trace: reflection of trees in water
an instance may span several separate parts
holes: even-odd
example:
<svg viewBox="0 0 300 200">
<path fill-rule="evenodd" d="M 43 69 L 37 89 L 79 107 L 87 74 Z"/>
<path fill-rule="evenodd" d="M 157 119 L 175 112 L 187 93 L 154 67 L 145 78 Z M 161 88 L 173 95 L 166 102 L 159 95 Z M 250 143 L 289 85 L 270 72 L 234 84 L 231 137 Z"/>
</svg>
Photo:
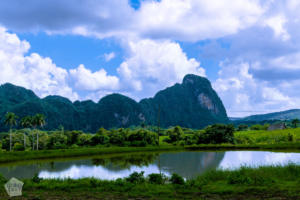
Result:
<svg viewBox="0 0 300 200">
<path fill-rule="evenodd" d="M 15 177 L 18 178 L 30 178 L 34 176 L 34 174 L 44 171 L 53 172 L 59 172 L 64 171 L 74 166 L 101 166 L 111 171 L 119 172 L 125 169 L 129 169 L 133 166 L 139 166 L 137 167 L 148 166 L 151 164 L 155 164 L 163 171 L 170 173 L 177 173 L 186 178 L 190 178 L 200 174 L 209 169 L 215 169 L 219 165 L 223 158 L 225 153 L 223 152 L 168 152 L 166 153 L 144 153 L 126 154 L 110 156 L 81 160 L 59 161 L 52 160 L 47 162 L 43 161 L 34 161 L 31 163 L 16 163 L 16 165 L 10 166 L 0 166 L 0 174 L 4 175 L 7 178 Z"/>
<path fill-rule="evenodd" d="M 178 152 L 176 153 L 162 153 L 160 156 L 160 160 L 156 162 L 158 166 L 159 162 L 160 164 L 160 168 L 161 170 L 169 172 L 170 174 L 175 173 L 179 174 L 184 177 L 187 178 L 191 178 L 201 174 L 206 171 L 210 169 L 216 169 L 219 165 L 224 157 L 225 153 L 226 152 Z"/>
<path fill-rule="evenodd" d="M 53 160 L 48 162 L 42 161 L 34 161 L 30 163 L 16 163 L 16 165 L 4 166 L 0 166 L 0 174 L 4 175 L 4 177 L 9 178 L 13 177 L 20 178 L 30 178 L 42 171 L 55 172 L 60 172 L 68 169 L 74 166 L 102 166 L 112 171 L 120 171 L 125 169 L 129 169 L 132 166 L 147 166 L 152 163 L 154 163 L 155 159 L 158 157 L 158 153 L 147 153 L 143 154 L 125 154 L 109 157 L 102 157 L 90 159 L 80 160 L 58 161 Z"/>
<path fill-rule="evenodd" d="M 131 165 L 140 166 L 147 166 L 150 164 L 156 164 L 162 171 L 167 172 L 171 174 L 176 173 L 186 178 L 191 178 L 196 176 L 210 169 L 216 169 L 221 162 L 226 152 L 167 152 L 169 153 L 153 154 L 142 154 L 138 155 L 134 154 L 125 156 L 114 157 L 103 159 L 94 159 L 93 163 L 98 162 L 98 164 L 112 171 L 119 171 L 125 169 L 130 169 Z"/>
<path fill-rule="evenodd" d="M 13 165 L 6 166 L 4 165 L 0 166 L 0 174 L 7 178 L 15 177 L 18 178 L 30 178 L 42 171 L 56 172 L 63 171 L 75 165 L 77 166 L 84 165 L 92 165 L 92 164 L 91 160 L 76 160 L 72 161 L 51 161 L 47 162 L 43 161 L 33 161 L 29 163 L 24 163 L 20 162 Z"/>
<path fill-rule="evenodd" d="M 92 159 L 92 163 L 97 166 L 101 166 L 106 168 L 112 171 L 118 171 L 126 169 L 130 169 L 130 167 L 135 166 L 141 167 L 144 166 L 148 166 L 153 163 L 157 158 L 159 154 L 157 153 L 147 153 L 143 154 L 133 154 L 121 155 L 112 157 L 102 158 L 98 158 Z"/>
</svg>

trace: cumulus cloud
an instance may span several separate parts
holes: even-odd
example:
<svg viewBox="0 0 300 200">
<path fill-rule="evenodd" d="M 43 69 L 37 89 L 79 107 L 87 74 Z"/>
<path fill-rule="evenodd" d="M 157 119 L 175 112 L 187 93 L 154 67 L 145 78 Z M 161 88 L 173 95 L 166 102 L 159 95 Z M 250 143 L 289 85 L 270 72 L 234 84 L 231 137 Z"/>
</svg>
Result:
<svg viewBox="0 0 300 200">
<path fill-rule="evenodd" d="M 111 0 L 107 1 L 81 0 L 44 0 L 42 4 L 35 0 L 27 0 L 25 5 L 21 0 L 0 1 L 0 22 L 11 29 L 17 31 L 45 31 L 50 34 L 60 33 L 61 34 L 77 34 L 87 36 L 95 36 L 100 38 L 113 36 L 120 37 L 133 37 L 165 38 L 169 39 L 193 41 L 210 38 L 216 38 L 235 33 L 240 30 L 255 24 L 265 10 L 264 5 L 257 0 L 237 0 L 233 2 L 229 0 L 213 0 L 209 1 L 203 0 L 172 0 L 150 1 L 142 1 L 140 8 L 136 10 L 131 7 L 127 0 Z"/>
<path fill-rule="evenodd" d="M 200 41 L 198 40 L 217 38 L 236 33 L 240 30 L 250 26 L 256 23 L 260 16 L 264 13 L 264 9 L 260 2 L 255 0 L 239 0 L 235 1 L 225 0 L 221 1 L 217 0 L 208 1 L 204 0 L 163 0 L 158 2 L 154 1 L 147 1 L 142 4 L 140 9 L 137 14 L 138 16 L 139 29 L 141 30 L 141 34 L 153 38 L 165 38 L 186 41 Z"/>
<path fill-rule="evenodd" d="M 119 80 L 116 76 L 112 76 L 106 74 L 108 73 L 103 69 L 100 69 L 100 70 L 93 73 L 83 65 L 81 64 L 78 68 L 70 70 L 70 76 L 72 80 L 73 78 L 75 88 L 79 89 L 80 90 L 95 91 L 103 89 L 110 90 L 117 90 L 119 87 Z"/>
<path fill-rule="evenodd" d="M 26 41 L 21 41 L 16 34 L 8 33 L 6 29 L 0 26 L 0 84 L 8 82 L 33 90 L 38 96 L 43 97 L 50 95 L 59 95 L 67 97 L 73 100 L 81 99 L 78 94 L 79 91 L 84 90 L 88 92 L 87 96 L 92 98 L 96 101 L 103 95 L 119 89 L 119 78 L 115 76 L 111 76 L 103 69 L 93 72 L 85 67 L 84 65 L 80 65 L 76 68 L 68 71 L 66 69 L 59 67 L 48 57 L 43 57 L 36 53 L 33 53 L 27 56 L 26 55 L 31 45 Z"/>
<path fill-rule="evenodd" d="M 26 87 L 35 91 L 39 96 L 43 97 L 51 94 L 55 94 L 64 96 L 68 97 L 73 100 L 78 98 L 78 94 L 71 89 L 68 85 L 66 79 L 68 74 L 66 70 L 55 65 L 50 58 L 44 58 L 37 54 L 33 53 L 28 56 L 23 55 L 27 53 L 30 47 L 29 43 L 25 41 L 21 41 L 15 34 L 8 33 L 5 29 L 0 27 L 0 84 L 4 83 L 9 82 Z"/>
<path fill-rule="evenodd" d="M 213 86 L 222 99 L 228 111 L 229 116 L 234 116 L 238 117 L 258 113 L 267 113 L 269 112 L 286 110 L 300 106 L 299 101 L 299 96 L 289 92 L 295 91 L 296 87 L 295 83 L 290 83 L 287 81 L 272 82 L 256 78 L 251 72 L 252 69 L 257 67 L 261 63 L 249 63 L 241 61 L 237 61 L 232 63 L 226 62 L 221 63 L 221 69 L 219 72 L 219 77 L 213 84 Z"/>
<path fill-rule="evenodd" d="M 113 52 L 109 53 L 105 53 L 104 56 L 105 61 L 108 62 L 114 58 L 115 58 L 115 53 Z"/>
<path fill-rule="evenodd" d="M 199 62 L 193 58 L 188 58 L 181 48 L 179 44 L 175 42 L 167 41 L 139 40 L 137 41 L 130 41 L 127 47 L 128 49 L 129 55 L 117 70 L 122 80 L 125 84 L 123 84 L 126 88 L 122 89 L 131 90 L 133 95 L 139 98 L 146 96 L 152 96 L 159 90 L 172 85 L 177 82 L 181 82 L 183 77 L 188 73 L 192 73 L 205 76 L 205 70 L 201 67 Z"/>
</svg>

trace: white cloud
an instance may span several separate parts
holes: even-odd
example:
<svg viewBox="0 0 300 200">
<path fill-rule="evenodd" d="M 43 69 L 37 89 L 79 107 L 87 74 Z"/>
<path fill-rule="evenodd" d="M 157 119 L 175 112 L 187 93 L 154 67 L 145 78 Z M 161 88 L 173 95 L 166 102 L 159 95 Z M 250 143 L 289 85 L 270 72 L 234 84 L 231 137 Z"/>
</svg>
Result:
<svg viewBox="0 0 300 200">
<path fill-rule="evenodd" d="M 266 25 L 273 29 L 276 37 L 281 37 L 283 41 L 284 40 L 288 40 L 290 37 L 290 36 L 287 31 L 284 27 L 284 26 L 287 21 L 286 17 L 282 15 L 278 15 L 266 19 L 265 21 L 265 25 Z"/>
<path fill-rule="evenodd" d="M 187 41 L 195 41 L 212 38 L 217 38 L 236 33 L 240 30 L 255 24 L 259 18 L 264 12 L 263 6 L 257 0 L 235 0 L 237 1 L 225 0 L 222 1 L 218 0 L 163 0 L 159 2 L 153 1 L 147 1 L 143 2 L 140 9 L 137 14 L 138 24 L 138 30 L 140 30 L 142 35 L 148 36 L 154 38 L 164 38 Z"/>
<path fill-rule="evenodd" d="M 219 72 L 219 77 L 213 84 L 213 86 L 220 96 L 227 110 L 228 115 L 237 117 L 259 113 L 265 113 L 290 109 L 299 106 L 299 95 L 290 93 L 292 91 L 296 89 L 296 83 L 290 83 L 287 81 L 280 81 L 276 84 L 263 80 L 258 79 L 253 76 L 253 69 L 258 68 L 259 63 L 253 64 L 241 61 L 231 62 L 227 61 L 220 64 L 221 68 Z"/>
<path fill-rule="evenodd" d="M 104 69 L 100 69 L 100 70 L 93 73 L 83 65 L 79 65 L 78 68 L 70 70 L 70 75 L 71 79 L 73 79 L 75 87 L 80 90 L 95 91 L 103 89 L 106 90 L 117 90 L 119 87 L 119 79 L 115 76 L 111 76 L 107 75 L 107 73 Z"/>
<path fill-rule="evenodd" d="M 128 45 L 128 49 L 129 55 L 117 70 L 120 75 L 121 80 L 126 84 L 122 85 L 129 88 L 124 88 L 122 89 L 130 90 L 133 95 L 139 98 L 154 95 L 159 90 L 172 85 L 177 82 L 181 82 L 184 76 L 189 73 L 197 74 L 205 77 L 205 70 L 200 67 L 200 63 L 193 58 L 188 58 L 186 54 L 182 50 L 179 44 L 175 42 L 165 41 L 141 40 L 137 41 L 131 41 Z"/>
<path fill-rule="evenodd" d="M 127 0 L 121 0 L 98 1 L 88 0 L 84 1 L 76 0 L 71 1 L 51 0 L 44 0 L 43 3 L 36 6 L 36 1 L 32 0 L 27 0 L 25 4 L 21 4 L 20 0 L 14 0 L 12 1 L 0 1 L 0 22 L 11 29 L 16 30 L 44 31 L 50 34 L 77 34 L 85 36 L 92 36 L 101 38 L 114 36 L 119 37 L 144 37 L 190 41 L 221 37 L 235 33 L 256 23 L 265 10 L 265 6 L 257 0 L 237 0 L 233 1 L 229 0 L 172 0 L 150 1 L 141 1 L 141 7 L 137 10 L 132 9 Z"/>
<path fill-rule="evenodd" d="M 55 65 L 50 58 L 44 58 L 37 54 L 33 53 L 28 56 L 24 56 L 25 53 L 27 53 L 30 47 L 29 43 L 25 41 L 21 41 L 15 34 L 8 33 L 5 29 L 0 27 L 0 84 L 8 82 L 22 86 L 31 89 L 38 95 L 42 97 L 52 94 L 62 95 L 68 97 L 73 100 L 78 98 L 78 96 L 68 85 L 66 81 L 67 75 L 68 75 L 66 70 Z"/>
<path fill-rule="evenodd" d="M 113 52 L 109 53 L 105 53 L 104 56 L 105 61 L 108 62 L 114 58 L 115 58 L 115 53 Z"/>
</svg>

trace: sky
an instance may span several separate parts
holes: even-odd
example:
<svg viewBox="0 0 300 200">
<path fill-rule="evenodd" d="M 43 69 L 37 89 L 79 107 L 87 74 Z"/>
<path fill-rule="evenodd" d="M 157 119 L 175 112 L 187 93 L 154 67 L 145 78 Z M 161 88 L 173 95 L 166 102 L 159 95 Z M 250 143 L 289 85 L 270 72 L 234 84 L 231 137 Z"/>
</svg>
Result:
<svg viewBox="0 0 300 200">
<path fill-rule="evenodd" d="M 300 13 L 300 1 L 296 0 L 169 0 L 24 0 L 11 0 L 9 1 L 0 1 L 0 85 L 8 82 L 31 89 L 42 98 L 48 95 L 61 95 L 73 101 L 91 99 L 97 103 L 102 96 L 113 93 L 121 93 L 138 101 L 143 98 L 152 97 L 158 91 L 181 82 L 185 74 L 196 74 L 208 78 L 223 102 L 229 116 L 236 117 L 300 108 Z"/>
</svg>

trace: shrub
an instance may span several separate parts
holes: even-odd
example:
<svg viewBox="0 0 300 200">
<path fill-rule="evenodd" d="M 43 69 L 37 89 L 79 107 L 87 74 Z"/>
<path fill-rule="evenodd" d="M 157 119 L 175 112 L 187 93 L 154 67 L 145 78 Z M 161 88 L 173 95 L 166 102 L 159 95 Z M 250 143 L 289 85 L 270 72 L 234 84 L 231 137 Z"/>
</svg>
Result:
<svg viewBox="0 0 300 200">
<path fill-rule="evenodd" d="M 78 145 L 83 146 L 89 145 L 91 142 L 91 136 L 88 134 L 81 134 L 78 138 Z"/>
<path fill-rule="evenodd" d="M 261 124 L 255 124 L 257 125 L 253 125 L 249 128 L 252 130 L 267 130 L 269 128 L 269 124 L 259 125 Z"/>
<path fill-rule="evenodd" d="M 130 176 L 126 178 L 126 181 L 133 183 L 141 183 L 145 182 L 144 173 L 144 171 L 143 171 L 139 173 L 137 172 L 135 172 L 129 175 Z"/>
<path fill-rule="evenodd" d="M 148 174 L 149 181 L 150 183 L 155 184 L 164 184 L 166 179 L 165 175 L 161 174 L 153 173 L 149 175 Z"/>
<path fill-rule="evenodd" d="M 43 179 L 39 178 L 39 177 L 37 173 L 32 177 L 32 182 L 37 183 L 41 183 L 39 182 Z"/>
<path fill-rule="evenodd" d="M 203 132 L 202 140 L 206 143 L 220 144 L 221 143 L 233 143 L 234 141 L 234 134 L 233 136 L 234 130 L 234 126 L 232 125 L 216 124 L 206 128 L 204 134 Z"/>
<path fill-rule="evenodd" d="M 0 183 L 4 183 L 7 182 L 7 179 L 3 176 L 0 174 Z"/>
<path fill-rule="evenodd" d="M 288 140 L 289 142 L 293 142 L 294 141 L 294 137 L 293 134 L 289 133 L 288 134 Z"/>
<path fill-rule="evenodd" d="M 91 145 L 95 146 L 96 145 L 101 144 L 103 145 L 109 143 L 110 138 L 106 135 L 103 135 L 98 133 L 92 137 L 91 140 Z"/>
<path fill-rule="evenodd" d="M 13 150 L 16 151 L 24 151 L 25 149 L 24 150 L 24 145 L 20 144 L 21 143 L 16 142 L 13 147 Z"/>
<path fill-rule="evenodd" d="M 248 125 L 242 124 L 240 124 L 237 129 L 237 131 L 243 131 L 248 129 Z"/>
<path fill-rule="evenodd" d="M 84 133 L 82 131 L 78 131 L 74 130 L 72 131 L 68 131 L 66 132 L 67 140 L 67 144 L 69 145 L 78 144 L 79 136 Z"/>
<path fill-rule="evenodd" d="M 168 133 L 170 140 L 172 143 L 175 142 L 176 142 L 183 139 L 184 137 L 184 133 L 180 126 L 175 126 L 173 130 L 169 130 Z"/>
<path fill-rule="evenodd" d="M 110 143 L 116 145 L 120 146 L 124 146 L 124 142 L 126 139 L 126 134 L 123 128 L 119 128 L 121 129 L 111 131 L 109 136 L 110 138 Z"/>
<path fill-rule="evenodd" d="M 90 180 L 90 184 L 92 188 L 96 188 L 98 184 L 98 180 L 94 178 L 91 178 Z"/>
<path fill-rule="evenodd" d="M 183 185 L 184 183 L 184 179 L 182 177 L 175 173 L 173 173 L 170 179 L 171 183 L 174 184 Z"/>
</svg>

